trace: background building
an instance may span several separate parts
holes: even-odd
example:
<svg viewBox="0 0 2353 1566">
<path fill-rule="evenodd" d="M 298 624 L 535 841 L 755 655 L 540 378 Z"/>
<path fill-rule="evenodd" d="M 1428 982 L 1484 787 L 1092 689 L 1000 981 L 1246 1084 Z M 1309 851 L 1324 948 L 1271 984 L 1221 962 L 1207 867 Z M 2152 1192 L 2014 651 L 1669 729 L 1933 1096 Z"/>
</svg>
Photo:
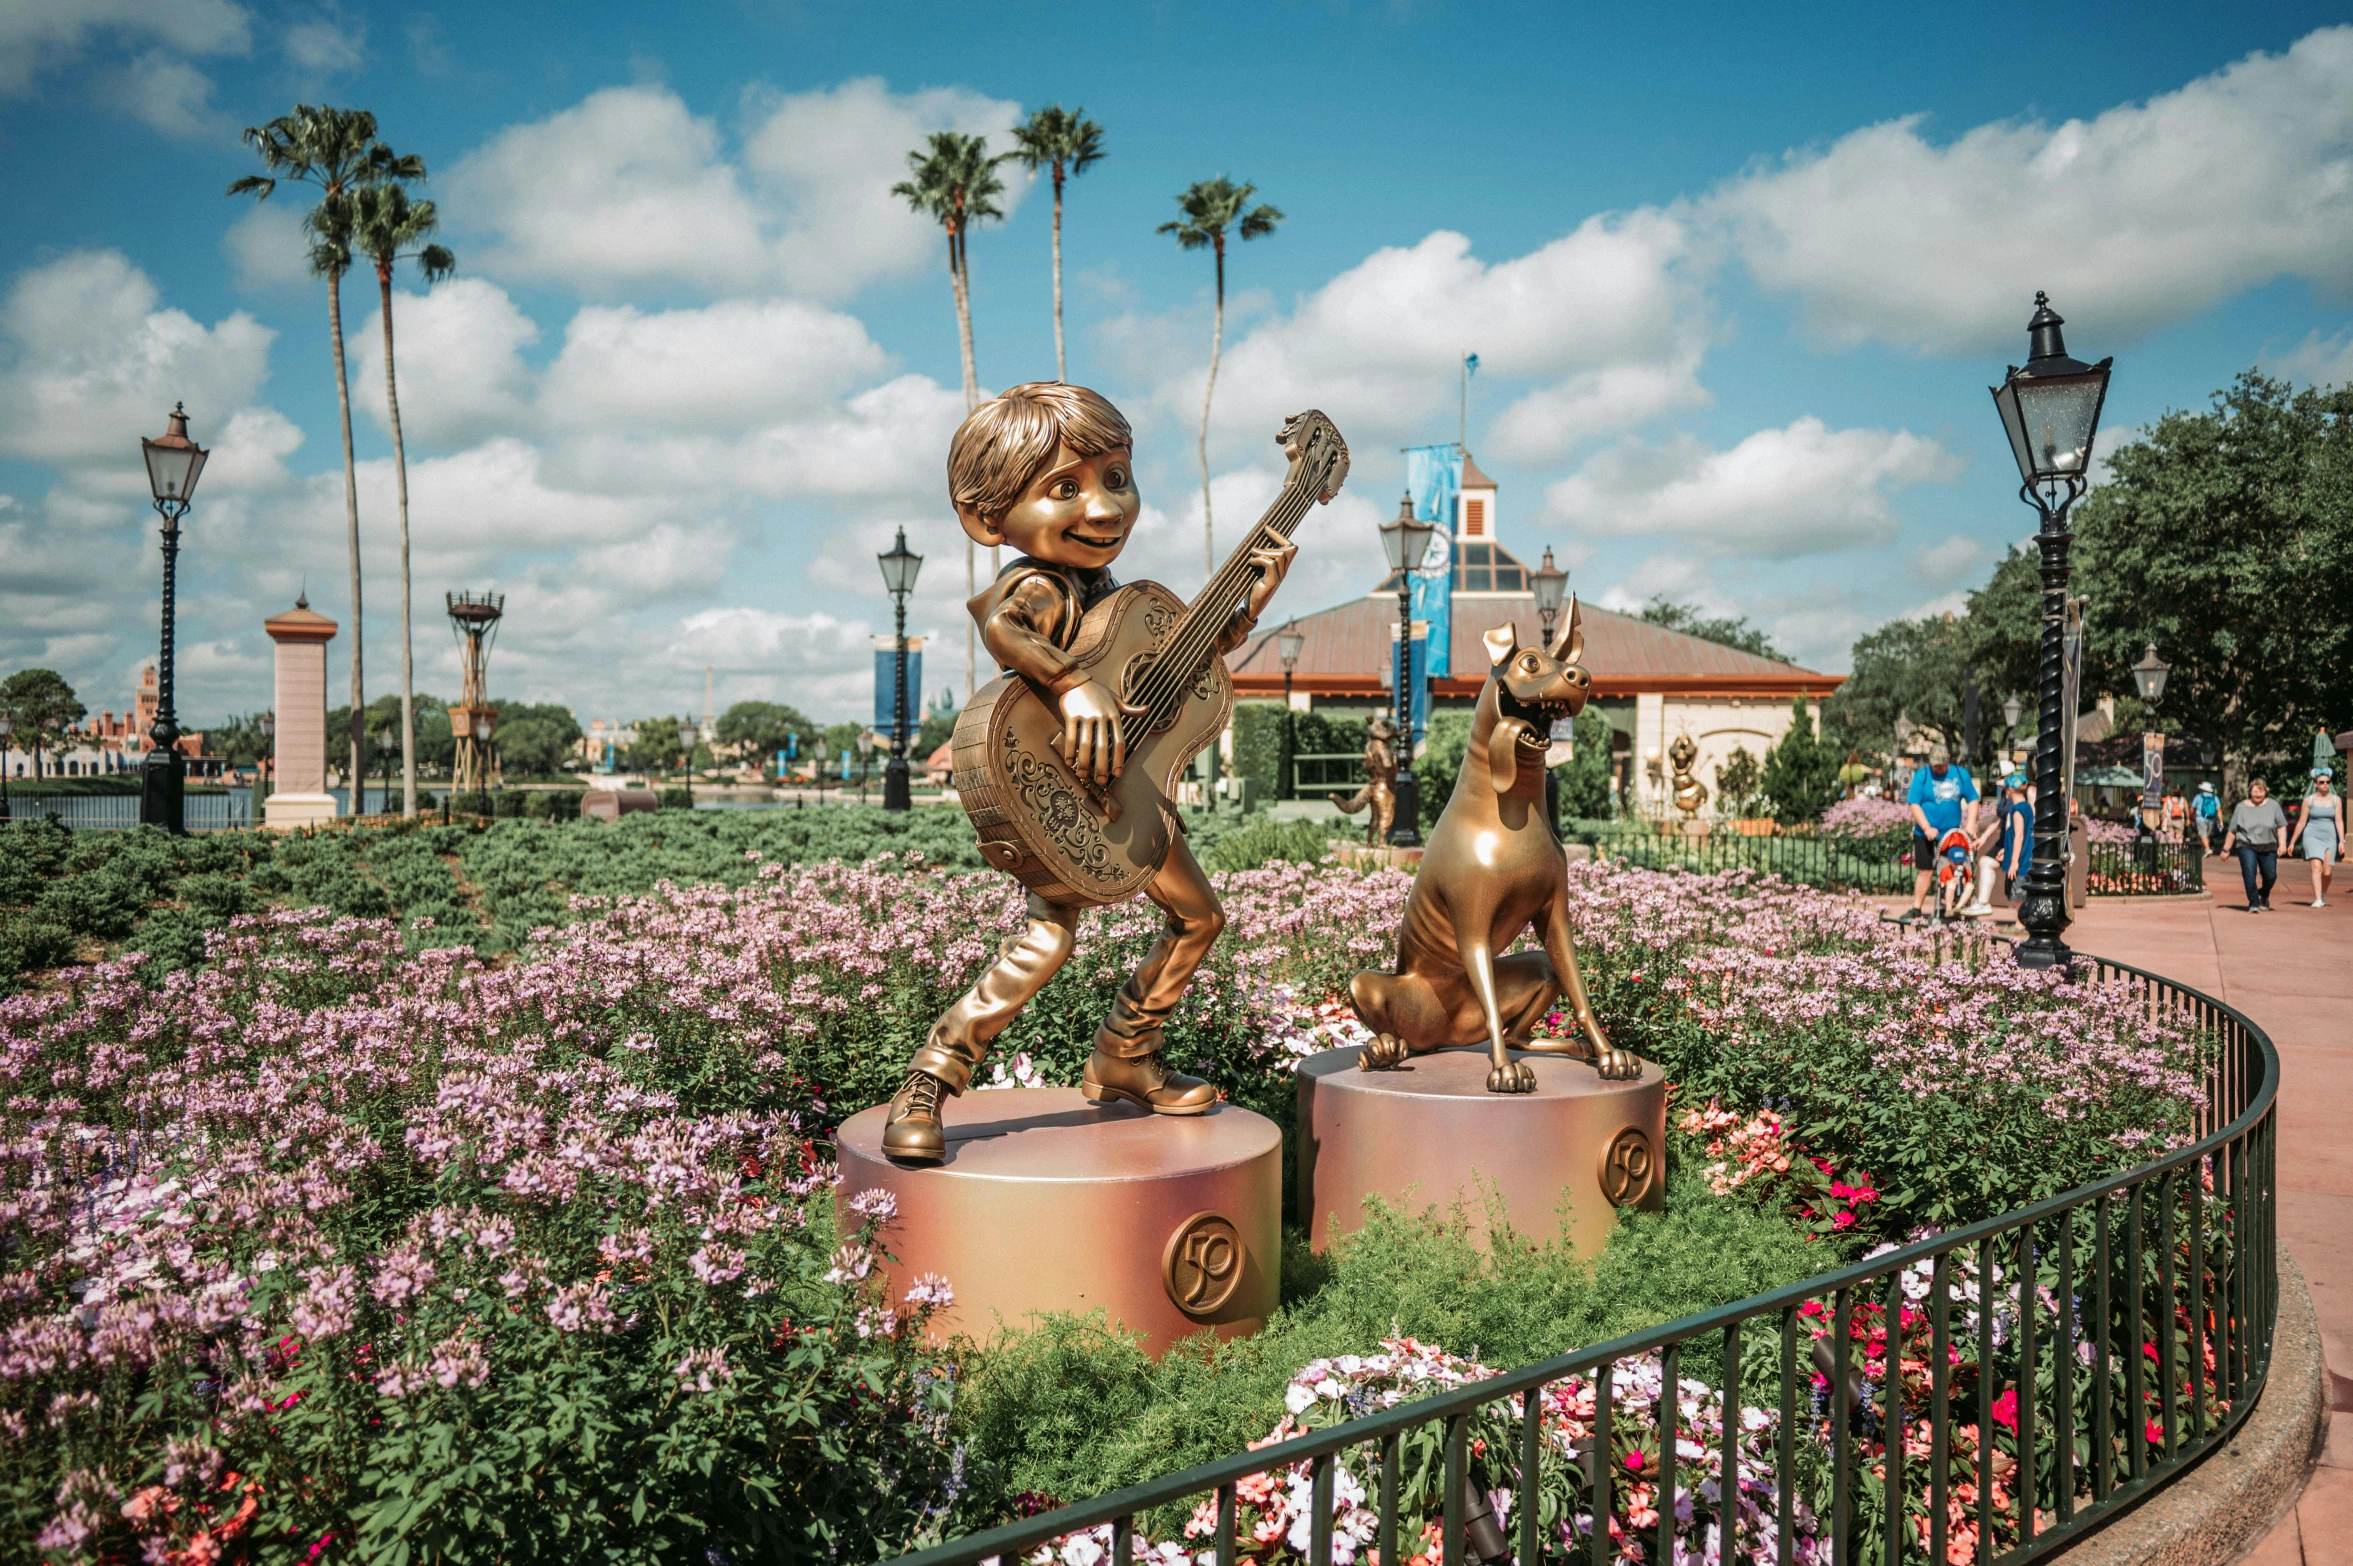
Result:
<svg viewBox="0 0 2353 1566">
<path fill-rule="evenodd" d="M 1583 607 L 1584 666 L 1593 678 L 1593 706 L 1608 723 L 1620 795 L 1639 813 L 1663 812 L 1671 792 L 1665 749 L 1680 735 L 1689 734 L 1700 752 L 1692 774 L 1715 791 L 1715 770 L 1739 747 L 1758 759 L 1789 730 L 1796 697 L 1818 702 L 1836 689 L 1844 677 L 1753 654 L 1589 604 Z M 1542 634 L 1527 563 L 1499 540 L 1498 486 L 1465 454 L 1451 537 L 1452 578 L 1448 666 L 1430 681 L 1429 700 L 1437 711 L 1473 706 L 1488 673 L 1483 636 L 1508 621 L 1531 644 Z M 1394 572 L 1365 597 L 1295 618 L 1305 643 L 1290 683 L 1296 709 L 1370 711 L 1393 703 L 1389 682 L 1397 636 L 1397 580 Z M 1281 698 L 1286 680 L 1276 641 L 1283 622 L 1272 613 L 1251 640 L 1228 657 L 1239 697 Z"/>
</svg>

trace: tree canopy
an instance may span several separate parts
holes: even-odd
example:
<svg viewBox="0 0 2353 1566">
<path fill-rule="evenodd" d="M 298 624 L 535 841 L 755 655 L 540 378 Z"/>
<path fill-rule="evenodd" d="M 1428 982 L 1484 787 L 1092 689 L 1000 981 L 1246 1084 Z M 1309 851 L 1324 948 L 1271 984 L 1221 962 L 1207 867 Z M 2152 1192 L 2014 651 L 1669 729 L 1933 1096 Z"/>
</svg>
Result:
<svg viewBox="0 0 2353 1566">
<path fill-rule="evenodd" d="M 1638 611 L 1638 617 L 1647 622 L 1769 659 L 1786 662 L 1788 657 L 1776 647 L 1767 632 L 1753 625 L 1745 617 L 1710 617 L 1697 606 L 1674 602 L 1661 595 L 1653 598 Z"/>
<path fill-rule="evenodd" d="M 61 756 L 70 746 L 69 730 L 86 716 L 86 709 L 69 683 L 53 670 L 33 668 L 18 671 L 0 683 L 0 712 L 6 712 L 14 727 L 8 743 L 10 749 L 33 754 L 37 774 L 43 753 Z"/>
<path fill-rule="evenodd" d="M 733 704 L 717 721 L 715 736 L 720 745 L 744 747 L 744 760 L 764 766 L 772 761 L 776 752 L 785 749 L 788 735 L 796 735 L 805 751 L 817 736 L 818 728 L 806 715 L 790 705 L 763 701 L 743 701 Z"/>
<path fill-rule="evenodd" d="M 2086 615 L 2085 689 L 2131 690 L 2130 667 L 2152 640 L 2171 669 L 2160 712 L 2183 731 L 2217 748 L 2233 780 L 2261 756 L 2305 752 L 2315 728 L 2344 728 L 2353 708 L 2342 674 L 2353 631 L 2346 604 L 2353 585 L 2353 386 L 2300 390 L 2250 369 L 2215 396 L 2207 412 L 2171 412 L 2109 457 L 2109 476 L 2077 509 L 2078 589 L 2092 600 Z"/>
</svg>

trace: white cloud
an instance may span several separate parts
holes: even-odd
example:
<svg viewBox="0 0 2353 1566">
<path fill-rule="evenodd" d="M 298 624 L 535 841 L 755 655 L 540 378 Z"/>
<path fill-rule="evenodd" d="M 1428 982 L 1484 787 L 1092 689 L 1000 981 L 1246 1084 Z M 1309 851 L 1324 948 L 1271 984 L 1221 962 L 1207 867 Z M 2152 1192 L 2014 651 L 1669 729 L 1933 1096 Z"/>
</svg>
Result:
<svg viewBox="0 0 2353 1566">
<path fill-rule="evenodd" d="M 548 372 L 542 395 L 550 421 L 575 428 L 622 424 L 635 429 L 742 430 L 823 409 L 885 369 L 886 357 L 856 318 L 795 300 L 725 302 L 702 309 L 645 313 L 629 307 L 582 309 L 567 326 L 564 348 Z"/>
<path fill-rule="evenodd" d="M 2353 278 L 2353 26 L 2314 31 L 2282 55 L 2256 54 L 2170 93 L 2056 126 L 2014 120 L 1978 126 L 1944 147 L 1929 143 L 1918 115 L 1856 130 L 1824 150 L 1798 152 L 1727 183 L 1696 209 L 1725 224 L 1742 260 L 1767 290 L 1795 294 L 1815 335 L 1834 345 L 1873 339 L 1942 353 L 2021 351 L 2034 290 L 2045 289 L 2078 326 L 2077 352 L 2180 320 L 2243 290 L 2291 275 L 2342 291 Z"/>
<path fill-rule="evenodd" d="M 1916 545 L 1909 553 L 1905 568 L 1913 582 L 1933 588 L 1951 588 L 1980 576 L 1989 551 L 1979 540 L 1955 533 L 1936 543 Z"/>
<path fill-rule="evenodd" d="M 2353 328 L 2349 328 L 2324 339 L 2315 328 L 2294 348 L 2282 353 L 2265 353 L 2261 362 L 2268 372 L 2296 379 L 2317 387 L 2335 386 L 2353 383 Z"/>
<path fill-rule="evenodd" d="M 289 201 L 255 202 L 225 229 L 220 246 L 232 265 L 237 288 L 248 293 L 267 293 L 300 285 L 311 279 L 307 242 L 301 228 L 302 213 L 298 205 Z"/>
<path fill-rule="evenodd" d="M 183 58 L 162 50 L 146 50 L 103 77 L 100 84 L 100 97 L 119 111 L 168 136 L 187 139 L 219 133 L 231 123 L 210 103 L 213 86 L 210 77 Z"/>
<path fill-rule="evenodd" d="M 942 247 L 936 227 L 912 213 L 889 187 L 907 177 L 906 153 L 941 128 L 988 136 L 999 151 L 1010 147 L 1009 131 L 1019 115 L 1018 105 L 958 88 L 933 88 L 896 96 L 879 77 L 853 79 L 831 89 L 752 100 L 758 122 L 745 136 L 743 161 L 763 194 L 782 215 L 773 250 L 782 281 L 796 293 L 827 300 L 846 298 L 867 282 L 939 265 Z M 1003 205 L 1010 216 L 1024 193 L 1017 178 L 1009 177 Z"/>
<path fill-rule="evenodd" d="M 155 285 L 119 251 L 79 251 L 19 275 L 0 311 L 0 324 L 13 348 L 0 375 L 0 453 L 68 466 L 93 462 L 119 467 L 135 455 L 140 436 L 158 434 L 175 401 L 186 400 L 199 438 L 255 395 L 266 374 L 271 331 L 239 310 L 208 328 L 178 309 L 160 308 Z"/>
<path fill-rule="evenodd" d="M 1700 341 L 1696 294 L 1680 270 L 1687 244 L 1681 221 L 1655 210 L 1594 217 L 1529 254 L 1489 264 L 1473 255 L 1469 237 L 1437 230 L 1409 248 L 1384 248 L 1303 299 L 1294 310 L 1244 333 L 1225 351 L 1214 426 L 1226 438 L 1263 439 L 1300 406 L 1321 405 L 1356 443 L 1426 438 L 1433 422 L 1455 410 L 1461 354 L 1478 352 L 1482 378 L 1550 382 L 1496 418 L 1498 434 L 1524 461 L 1555 458 L 1590 434 L 1631 425 L 1668 407 L 1705 401 L 1695 381 Z M 1154 400 L 1173 417 L 1197 412 L 1206 365 L 1205 350 L 1196 364 L 1162 382 Z"/>
<path fill-rule="evenodd" d="M 345 15 L 338 9 L 331 14 L 321 14 L 297 22 L 285 28 L 281 41 L 289 62 L 306 78 L 320 79 L 358 70 L 365 60 L 366 21 Z"/>
<path fill-rule="evenodd" d="M 423 447 L 458 444 L 528 429 L 532 425 L 533 375 L 520 352 L 538 339 L 540 330 L 497 285 L 476 277 L 461 277 L 437 285 L 421 295 L 396 291 L 394 320 L 404 438 Z M 355 400 L 380 427 L 388 425 L 384 396 L 381 306 L 356 327 L 350 346 Z"/>
<path fill-rule="evenodd" d="M 243 54 L 250 45 L 250 14 L 232 0 L 176 0 L 168 5 L 149 0 L 12 0 L 0 8 L 0 93 L 16 94 L 26 91 L 40 72 L 72 61 L 101 33 L 124 43 L 156 42 L 180 53 L 196 55 Z"/>
<path fill-rule="evenodd" d="M 1759 430 L 1728 450 L 1715 450 L 1687 435 L 1656 446 L 1628 442 L 1601 453 L 1546 490 L 1547 519 L 1598 537 L 1673 534 L 1704 554 L 1778 558 L 1887 543 L 1898 529 L 1887 500 L 1890 490 L 1957 477 L 1960 463 L 1935 442 L 1898 430 L 1832 430 L 1810 415 L 1783 428 Z"/>
<path fill-rule="evenodd" d="M 828 91 L 755 100 L 741 167 L 728 159 L 718 127 L 663 86 L 606 88 L 544 120 L 509 128 L 460 161 L 450 176 L 451 208 L 482 214 L 496 238 L 486 268 L 605 293 L 633 286 L 675 284 L 719 294 L 786 289 L 825 300 L 845 297 L 867 281 L 908 271 L 929 257 L 937 235 L 887 193 L 924 131 L 950 127 L 1002 131 L 1017 107 L 956 89 L 893 96 L 876 80 L 859 80 Z M 1009 213 L 1022 194 L 1017 183 L 1004 198 Z"/>
</svg>

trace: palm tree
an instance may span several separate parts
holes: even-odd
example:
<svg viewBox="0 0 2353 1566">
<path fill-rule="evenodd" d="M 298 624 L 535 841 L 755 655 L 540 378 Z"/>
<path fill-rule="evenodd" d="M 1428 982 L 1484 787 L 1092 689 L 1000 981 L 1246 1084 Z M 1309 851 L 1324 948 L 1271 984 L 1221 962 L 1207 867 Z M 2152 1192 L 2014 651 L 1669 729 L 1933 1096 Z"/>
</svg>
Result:
<svg viewBox="0 0 2353 1566">
<path fill-rule="evenodd" d="M 1269 204 L 1245 210 L 1256 186 L 1247 182 L 1238 186 L 1221 176 L 1194 184 L 1176 198 L 1183 217 L 1160 226 L 1158 232 L 1175 234 L 1182 249 L 1212 248 L 1215 256 L 1216 296 L 1212 351 L 1204 398 L 1198 446 L 1204 493 L 1205 549 L 1208 573 L 1215 575 L 1214 531 L 1210 513 L 1210 476 L 1207 441 L 1211 405 L 1222 346 L 1222 324 L 1226 250 L 1229 230 L 1244 241 L 1271 234 L 1285 215 Z"/>
<path fill-rule="evenodd" d="M 916 212 L 941 224 L 947 236 L 952 289 L 959 325 L 964 395 L 968 414 L 978 405 L 978 389 L 971 323 L 968 262 L 965 243 L 970 227 L 983 220 L 1004 216 L 995 200 L 1005 189 L 995 170 L 1010 154 L 990 156 L 985 137 L 943 130 L 930 135 L 928 148 L 911 151 L 907 156 L 914 179 L 896 184 L 891 193 L 905 199 Z M 968 623 L 966 687 L 968 698 L 976 685 L 977 649 L 975 629 Z M 968 537 L 966 551 L 968 596 L 977 593 L 975 551 Z M 992 571 L 997 564 L 997 551 L 992 547 Z"/>
<path fill-rule="evenodd" d="M 1102 126 L 1085 118 L 1083 107 L 1068 112 L 1056 105 L 1036 110 L 1027 122 L 1013 131 L 1018 159 L 1033 173 L 1042 166 L 1050 168 L 1054 202 L 1052 233 L 1053 299 L 1058 380 L 1067 382 L 1063 322 L 1062 257 L 1062 222 L 1065 176 L 1074 178 L 1102 158 Z"/>
<path fill-rule="evenodd" d="M 412 200 L 404 188 L 394 182 L 359 187 L 349 197 L 357 251 L 371 259 L 379 282 L 389 421 L 395 449 L 401 586 L 401 741 L 404 817 L 417 815 L 409 507 L 404 444 L 394 369 L 393 274 L 398 259 L 414 258 L 429 284 L 454 271 L 454 254 L 440 245 L 422 243 L 438 228 L 435 204 L 429 200 Z"/>
<path fill-rule="evenodd" d="M 292 113 L 244 130 L 242 138 L 257 151 L 268 173 L 234 180 L 226 193 L 268 199 L 281 179 L 313 184 L 321 191 L 321 202 L 304 218 L 313 272 L 327 280 L 331 339 L 341 425 L 351 587 L 351 716 L 348 779 L 352 780 L 354 814 L 359 810 L 365 739 L 361 624 L 362 602 L 358 512 L 344 335 L 341 324 L 340 282 L 351 263 L 351 214 L 347 197 L 361 183 L 423 177 L 421 162 L 394 157 L 378 139 L 376 119 L 370 111 L 298 104 Z"/>
</svg>

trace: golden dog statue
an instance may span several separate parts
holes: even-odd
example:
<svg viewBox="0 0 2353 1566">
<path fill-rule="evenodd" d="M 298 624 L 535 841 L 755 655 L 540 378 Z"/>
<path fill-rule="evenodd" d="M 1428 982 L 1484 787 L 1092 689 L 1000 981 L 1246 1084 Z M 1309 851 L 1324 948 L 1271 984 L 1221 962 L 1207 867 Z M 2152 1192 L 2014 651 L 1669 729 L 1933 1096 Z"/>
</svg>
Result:
<svg viewBox="0 0 2353 1566">
<path fill-rule="evenodd" d="M 1553 719 L 1582 711 L 1591 679 L 1578 664 L 1583 648 L 1580 611 L 1573 598 L 1566 624 L 1551 647 L 1521 647 L 1510 624 L 1485 635 L 1492 666 L 1474 715 L 1469 749 L 1448 804 L 1434 828 L 1403 916 L 1396 973 L 1361 971 L 1349 989 L 1358 1018 L 1377 1035 L 1359 1056 L 1362 1070 L 1394 1069 L 1412 1054 L 1485 1040 L 1491 1050 L 1490 1093 L 1528 1093 L 1536 1088 L 1533 1068 L 1508 1056 L 1511 1048 L 1591 1059 L 1604 1079 L 1636 1079 L 1643 1068 L 1636 1057 L 1609 1044 L 1593 1011 L 1576 959 L 1568 910 L 1564 852 L 1542 813 L 1544 760 Z M 1579 1032 L 1567 1040 L 1536 1040 L 1530 1036 L 1565 992 Z M 1503 955 L 1534 925 L 1544 950 Z"/>
</svg>

